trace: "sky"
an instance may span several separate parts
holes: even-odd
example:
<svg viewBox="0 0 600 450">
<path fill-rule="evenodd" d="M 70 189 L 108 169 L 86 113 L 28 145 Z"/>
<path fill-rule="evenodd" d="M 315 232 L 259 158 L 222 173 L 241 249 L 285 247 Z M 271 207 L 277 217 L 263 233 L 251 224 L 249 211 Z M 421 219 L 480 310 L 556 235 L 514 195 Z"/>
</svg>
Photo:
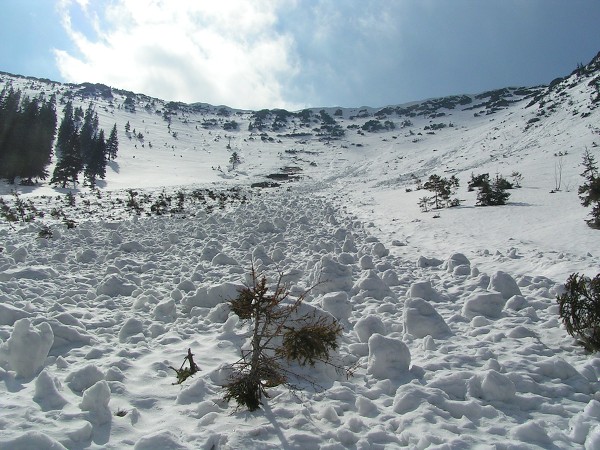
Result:
<svg viewBox="0 0 600 450">
<path fill-rule="evenodd" d="M 279 108 L 384 106 L 450 95 L 473 94 L 504 87 L 548 84 L 555 78 L 567 75 L 581 63 L 588 63 L 600 50 L 600 1 L 596 0 L 0 0 L 0 71 L 72 83 L 93 82 L 173 101 L 200 102 L 246 109 Z"/>
</svg>

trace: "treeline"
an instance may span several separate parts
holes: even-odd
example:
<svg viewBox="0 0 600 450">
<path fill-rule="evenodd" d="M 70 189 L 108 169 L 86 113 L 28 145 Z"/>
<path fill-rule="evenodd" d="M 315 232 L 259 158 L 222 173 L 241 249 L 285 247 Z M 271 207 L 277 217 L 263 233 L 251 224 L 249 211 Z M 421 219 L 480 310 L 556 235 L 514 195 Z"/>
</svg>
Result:
<svg viewBox="0 0 600 450">
<path fill-rule="evenodd" d="M 43 93 L 33 98 L 24 96 L 20 89 L 15 90 L 12 85 L 8 84 L 0 91 L 0 178 L 14 184 L 18 177 L 22 185 L 32 185 L 35 180 L 45 180 L 49 174 L 48 169 L 55 149 L 56 165 L 50 182 L 66 188 L 67 182 L 76 185 L 79 181 L 79 175 L 83 173 L 84 183 L 95 188 L 97 179 L 105 179 L 107 160 L 116 158 L 118 150 L 118 140 L 116 123 L 107 139 L 103 129 L 99 128 L 98 116 L 91 102 L 85 113 L 81 107 L 74 108 L 70 99 L 66 104 L 63 111 L 64 115 L 57 132 L 56 96 L 52 95 L 48 100 Z"/>
<path fill-rule="evenodd" d="M 116 158 L 118 150 L 118 140 L 116 123 L 113 127 L 110 136 L 106 139 L 104 130 L 99 127 L 98 116 L 91 102 L 84 114 L 82 107 L 74 108 L 72 102 L 68 101 L 63 110 L 64 115 L 59 128 L 55 146 L 57 161 L 51 181 L 52 184 L 58 184 L 65 188 L 68 182 L 77 185 L 79 174 L 83 172 L 84 182 L 90 186 L 95 187 L 97 180 L 105 178 L 107 160 Z"/>
<path fill-rule="evenodd" d="M 57 122 L 54 95 L 47 99 L 41 94 L 33 99 L 23 95 L 20 90 L 14 90 L 12 86 L 7 84 L 0 93 L 0 177 L 13 184 L 18 176 L 23 184 L 33 184 L 33 179 L 46 179 L 48 175 L 47 168 L 51 161 L 53 143 L 56 131 Z"/>
</svg>

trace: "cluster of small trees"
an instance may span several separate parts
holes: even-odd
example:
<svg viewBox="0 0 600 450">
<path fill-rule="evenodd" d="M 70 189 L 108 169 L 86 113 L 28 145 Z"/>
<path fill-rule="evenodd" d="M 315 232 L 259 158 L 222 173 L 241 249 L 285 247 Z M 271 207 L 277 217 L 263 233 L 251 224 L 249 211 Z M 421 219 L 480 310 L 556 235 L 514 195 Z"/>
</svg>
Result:
<svg viewBox="0 0 600 450">
<path fill-rule="evenodd" d="M 477 206 L 490 206 L 505 205 L 510 195 L 506 190 L 514 188 L 514 185 L 499 174 L 496 174 L 495 179 L 491 180 L 488 173 L 487 173 L 476 176 L 472 174 L 470 182 L 468 184 L 468 190 L 472 192 L 475 188 L 479 188 L 477 196 Z"/>
<path fill-rule="evenodd" d="M 20 90 L 15 90 L 12 86 L 7 84 L 0 93 L 0 178 L 6 179 L 9 183 L 14 183 L 17 177 L 21 178 L 21 184 L 33 184 L 33 179 L 45 179 L 48 175 L 47 168 L 51 161 L 52 153 L 52 147 L 55 135 L 56 123 L 55 96 L 46 99 L 41 93 L 38 97 L 31 98 L 24 96 Z"/>
<path fill-rule="evenodd" d="M 469 192 L 479 188 L 477 196 L 477 206 L 486 206 L 505 205 L 510 195 L 506 190 L 519 187 L 522 180 L 522 175 L 515 171 L 512 176 L 515 182 L 511 183 L 498 173 L 492 181 L 488 173 L 482 174 L 476 176 L 472 174 L 468 186 Z M 434 196 L 426 196 L 419 199 L 419 206 L 425 213 L 430 209 L 440 209 L 446 207 L 453 207 L 461 205 L 458 198 L 452 198 L 459 186 L 459 179 L 454 175 L 449 178 L 445 178 L 435 174 L 430 176 L 428 180 L 421 185 L 420 180 L 417 180 L 417 189 L 423 188 L 432 192 Z"/>
<path fill-rule="evenodd" d="M 118 151 L 118 140 L 116 123 L 113 128 L 107 141 L 104 130 L 99 128 L 98 116 L 91 103 L 84 113 L 81 107 L 73 108 L 72 102 L 68 101 L 64 109 L 64 115 L 58 131 L 56 146 L 57 163 L 52 177 L 51 182 L 66 187 L 67 183 L 77 184 L 79 174 L 83 171 L 85 181 L 93 188 L 98 178 L 104 179 L 106 171 L 106 166 L 108 159 L 115 159 Z"/>
</svg>

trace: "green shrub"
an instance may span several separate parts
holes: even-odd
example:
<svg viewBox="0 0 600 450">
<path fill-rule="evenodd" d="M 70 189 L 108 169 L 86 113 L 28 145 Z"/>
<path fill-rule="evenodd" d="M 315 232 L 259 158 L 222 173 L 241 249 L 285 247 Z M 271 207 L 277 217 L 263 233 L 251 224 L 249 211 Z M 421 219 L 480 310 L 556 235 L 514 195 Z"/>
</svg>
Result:
<svg viewBox="0 0 600 450">
<path fill-rule="evenodd" d="M 294 361 L 301 365 L 309 364 L 312 368 L 318 361 L 329 364 L 340 370 L 349 371 L 331 361 L 331 352 L 338 348 L 338 340 L 343 331 L 341 325 L 334 319 L 325 315 L 319 316 L 310 313 L 302 314 L 299 311 L 307 292 L 296 298 L 290 298 L 290 292 L 283 283 L 281 273 L 274 288 L 268 288 L 266 276 L 258 275 L 253 267 L 251 274 L 252 284 L 240 290 L 237 297 L 229 301 L 229 307 L 240 319 L 249 323 L 251 332 L 251 349 L 241 351 L 241 358 L 231 366 L 232 371 L 225 388 L 225 401 L 235 400 L 239 406 L 243 406 L 253 411 L 260 407 L 263 397 L 268 397 L 267 388 L 283 385 L 291 387 L 289 378 L 299 376 L 283 364 Z"/>
<path fill-rule="evenodd" d="M 596 351 L 600 350 L 600 273 L 593 279 L 575 273 L 570 275 L 565 285 L 565 293 L 557 297 L 559 308 L 559 315 L 563 322 L 568 333 L 579 340 L 582 345 L 589 351 Z"/>
</svg>

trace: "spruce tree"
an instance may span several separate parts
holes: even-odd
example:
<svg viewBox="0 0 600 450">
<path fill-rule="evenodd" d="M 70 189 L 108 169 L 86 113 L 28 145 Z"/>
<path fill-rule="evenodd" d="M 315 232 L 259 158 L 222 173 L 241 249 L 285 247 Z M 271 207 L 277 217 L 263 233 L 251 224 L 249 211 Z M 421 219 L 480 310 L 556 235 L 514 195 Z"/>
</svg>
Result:
<svg viewBox="0 0 600 450">
<path fill-rule="evenodd" d="M 93 107 L 93 103 L 90 103 L 84 115 L 83 123 L 80 132 L 80 148 L 83 162 L 86 167 L 89 164 L 96 144 L 95 140 L 97 139 L 98 129 L 98 116 Z"/>
<path fill-rule="evenodd" d="M 85 180 L 89 183 L 90 187 L 95 188 L 97 178 L 104 179 L 106 171 L 106 142 L 104 136 L 104 130 L 100 129 L 97 137 L 93 141 L 93 146 L 90 152 L 88 161 L 85 166 L 84 173 Z"/>
<path fill-rule="evenodd" d="M 584 153 L 582 165 L 584 166 L 584 170 L 581 175 L 585 179 L 585 183 L 578 188 L 578 192 L 581 202 L 584 207 L 592 206 L 592 210 L 590 213 L 591 218 L 586 221 L 589 226 L 593 228 L 600 228 L 600 179 L 594 156 L 586 149 Z"/>
<path fill-rule="evenodd" d="M 489 178 L 483 177 L 480 184 L 480 189 L 477 195 L 477 206 L 490 206 L 505 205 L 510 195 L 506 190 L 510 184 L 509 182 L 500 175 L 496 175 L 496 177 L 490 184 Z"/>
<path fill-rule="evenodd" d="M 119 144 L 117 132 L 117 127 L 116 122 L 112 129 L 108 140 L 106 143 L 106 148 L 107 158 L 113 160 L 116 158 L 118 151 L 118 146 Z"/>
<path fill-rule="evenodd" d="M 50 183 L 60 184 L 64 188 L 69 181 L 75 185 L 78 180 L 78 173 L 83 169 L 83 164 L 80 152 L 79 133 L 79 129 L 76 120 L 78 108 L 74 110 L 71 100 L 65 105 L 63 118 L 60 125 L 56 142 L 56 154 L 58 160 Z"/>
<path fill-rule="evenodd" d="M 7 85 L 2 91 L 0 95 L 0 177 L 4 178 L 13 183 L 17 173 L 16 167 L 18 150 L 13 147 L 17 139 L 16 134 L 20 134 L 20 130 L 15 129 L 19 121 L 19 107 L 21 99 L 21 90 L 15 91 L 11 85 Z"/>
<path fill-rule="evenodd" d="M 81 158 L 79 142 L 79 134 L 73 133 L 67 145 L 55 167 L 51 181 L 52 184 L 59 184 L 65 189 L 67 182 L 72 182 L 74 188 L 78 181 L 78 176 L 83 167 L 83 163 Z"/>
<path fill-rule="evenodd" d="M 454 175 L 447 179 L 434 174 L 429 177 L 428 181 L 423 184 L 423 188 L 433 192 L 434 196 L 431 200 L 434 209 L 439 209 L 445 206 L 456 206 L 460 203 L 458 199 L 451 200 L 450 198 L 455 192 L 459 185 L 459 181 Z"/>
</svg>

